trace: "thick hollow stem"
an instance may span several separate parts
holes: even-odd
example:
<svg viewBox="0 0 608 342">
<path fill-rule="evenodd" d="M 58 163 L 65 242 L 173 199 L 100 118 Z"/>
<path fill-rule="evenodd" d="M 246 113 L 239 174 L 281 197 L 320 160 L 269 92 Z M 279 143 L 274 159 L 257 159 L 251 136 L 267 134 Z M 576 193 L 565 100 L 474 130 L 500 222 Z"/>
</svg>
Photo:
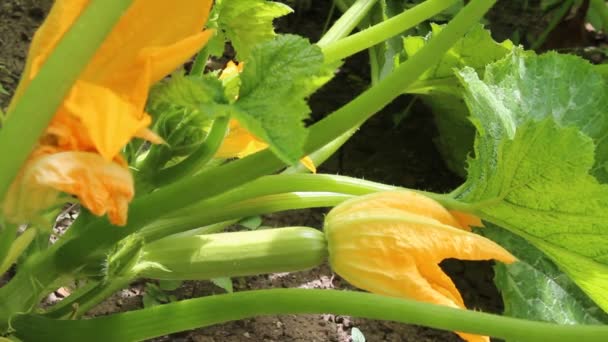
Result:
<svg viewBox="0 0 608 342">
<path fill-rule="evenodd" d="M 361 21 L 368 13 L 372 7 L 376 4 L 377 0 L 357 0 L 334 24 L 323 36 L 317 43 L 318 46 L 323 47 L 347 36 Z"/>
<path fill-rule="evenodd" d="M 323 51 L 327 63 L 340 60 L 377 44 L 406 30 L 413 27 L 439 13 L 455 3 L 455 0 L 428 0 L 394 17 L 374 26 L 353 35 L 324 46 Z"/>
<path fill-rule="evenodd" d="M 46 340 L 50 336 L 61 336 L 62 342 L 81 341 L 128 341 L 143 340 L 176 332 L 237 320 L 265 315 L 284 314 L 315 314 L 327 313 L 416 324 L 446 330 L 452 330 L 487 335 L 514 341 L 527 342 L 547 341 L 558 342 L 602 342 L 608 335 L 608 327 L 600 325 L 561 325 L 523 320 L 478 312 L 462 310 L 438 305 L 359 292 L 345 291 L 298 289 L 274 289 L 243 292 L 192 299 L 141 310 L 84 320 L 54 320 L 34 315 L 23 315 L 15 318 L 11 324 L 16 330 L 16 336 L 26 341 Z"/>
</svg>

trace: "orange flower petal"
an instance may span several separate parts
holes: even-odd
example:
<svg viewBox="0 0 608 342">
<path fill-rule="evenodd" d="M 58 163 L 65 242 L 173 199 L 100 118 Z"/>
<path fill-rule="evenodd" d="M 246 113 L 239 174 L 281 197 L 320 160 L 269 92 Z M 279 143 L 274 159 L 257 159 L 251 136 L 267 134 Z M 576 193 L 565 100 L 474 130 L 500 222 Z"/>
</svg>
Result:
<svg viewBox="0 0 608 342">
<path fill-rule="evenodd" d="M 236 75 L 243 71 L 244 66 L 244 62 L 243 62 L 236 64 L 232 60 L 228 61 L 225 67 L 221 72 L 219 79 L 222 80 Z"/>
<path fill-rule="evenodd" d="M 463 228 L 468 230 L 469 231 L 473 230 L 470 228 L 475 227 L 484 227 L 484 226 L 480 218 L 471 214 L 470 214 L 463 212 L 452 210 L 451 209 L 450 213 L 460 224 Z"/>
<path fill-rule="evenodd" d="M 23 76 L 11 102 L 11 108 L 37 73 L 52 51 L 86 6 L 90 0 L 56 0 L 45 20 L 36 32 L 30 45 L 28 56 L 24 70 Z"/>
<path fill-rule="evenodd" d="M 81 121 L 97 150 L 106 160 L 112 160 L 119 152 L 122 147 L 135 135 L 150 124 L 151 119 L 148 115 L 140 111 L 131 103 L 122 98 L 109 89 L 78 80 L 64 104 L 67 111 Z"/>
<path fill-rule="evenodd" d="M 268 145 L 254 136 L 247 130 L 239 124 L 237 120 L 231 119 L 229 125 L 229 132 L 222 144 L 216 153 L 216 158 L 241 158 L 251 154 L 255 153 L 268 147 Z"/>
<path fill-rule="evenodd" d="M 259 139 L 252 134 L 245 128 L 239 124 L 237 120 L 232 119 L 229 124 L 229 132 L 222 144 L 216 153 L 215 157 L 224 159 L 233 158 L 242 158 L 268 148 L 268 144 Z M 313 173 L 316 173 L 316 166 L 309 156 L 300 159 L 300 162 L 309 170 Z M 238 67 L 234 63 L 228 62 L 232 64 L 231 68 L 236 72 Z M 239 67 L 244 64 L 241 62 Z"/>
<path fill-rule="evenodd" d="M 60 152 L 57 153 L 37 155 L 28 162 L 20 175 L 11 186 L 3 207 L 5 216 L 15 222 L 26 222 L 38 213 L 56 202 L 60 191 L 77 196 L 83 205 L 96 215 L 108 214 L 110 220 L 113 224 L 122 225 L 126 224 L 128 204 L 134 195 L 132 175 L 127 168 L 114 162 L 104 160 L 101 156 L 95 153 L 79 152 Z"/>
<path fill-rule="evenodd" d="M 313 161 L 310 157 L 307 156 L 301 159 L 300 160 L 300 161 L 307 169 L 313 173 L 316 173 L 316 167 Z"/>
<path fill-rule="evenodd" d="M 204 46 L 207 42 L 214 34 L 213 30 L 207 30 L 202 32 L 198 33 L 169 46 L 161 47 L 147 48 L 142 51 L 140 58 L 150 60 L 152 68 L 151 77 L 151 83 L 157 82 L 177 68 L 186 60 L 191 57 Z"/>
<path fill-rule="evenodd" d="M 382 208 L 392 208 L 427 217 L 434 219 L 444 224 L 459 228 L 461 228 L 460 223 L 451 215 L 449 211 L 436 201 L 424 195 L 411 191 L 393 191 L 389 192 L 382 192 L 375 196 L 361 196 L 350 200 L 349 206 L 338 206 L 331 211 L 336 215 L 342 215 L 348 212 L 356 212 L 363 209 Z"/>
<path fill-rule="evenodd" d="M 405 191 L 396 191 L 371 194 L 347 201 L 330 211 L 325 220 L 325 228 L 331 265 L 335 272 L 355 286 L 375 293 L 398 297 L 410 298 L 458 308 L 465 308 L 462 298 L 451 280 L 441 269 L 438 264 L 444 259 L 451 258 L 470 260 L 486 260 L 493 259 L 508 263 L 516 260 L 511 254 L 495 243 L 479 235 L 463 230 L 453 217 L 435 201 L 422 195 Z M 488 337 L 469 334 L 457 333 L 468 341 L 488 341 Z"/>
<path fill-rule="evenodd" d="M 212 2 L 211 0 L 176 0 L 172 1 L 160 0 L 135 0 L 104 42 L 82 76 L 85 81 L 103 81 L 110 75 L 115 75 L 129 71 L 132 64 L 140 57 L 143 50 L 150 47 L 154 48 L 173 45 L 182 40 L 199 34 L 205 25 Z M 195 51 L 183 58 L 182 62 Z M 201 44 L 205 42 L 198 40 Z"/>
</svg>

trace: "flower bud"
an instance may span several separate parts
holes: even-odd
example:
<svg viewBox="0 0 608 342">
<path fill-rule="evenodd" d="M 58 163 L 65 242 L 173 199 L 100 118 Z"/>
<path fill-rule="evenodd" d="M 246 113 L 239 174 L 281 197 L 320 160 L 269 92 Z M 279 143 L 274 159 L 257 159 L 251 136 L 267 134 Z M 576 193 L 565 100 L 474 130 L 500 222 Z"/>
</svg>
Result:
<svg viewBox="0 0 608 342">
<path fill-rule="evenodd" d="M 459 308 L 465 308 L 461 295 L 450 278 L 443 272 L 439 265 L 442 260 L 449 258 L 456 258 L 466 260 L 484 260 L 495 259 L 509 264 L 516 260 L 509 252 L 490 240 L 466 230 L 451 213 L 434 200 L 414 192 L 406 191 L 393 191 L 376 193 L 352 199 L 337 206 L 327 216 L 325 222 L 325 233 L 327 239 L 330 263 L 334 271 L 354 286 L 375 293 L 389 296 L 414 299 Z M 466 341 L 488 341 L 488 337 L 459 333 Z"/>
</svg>

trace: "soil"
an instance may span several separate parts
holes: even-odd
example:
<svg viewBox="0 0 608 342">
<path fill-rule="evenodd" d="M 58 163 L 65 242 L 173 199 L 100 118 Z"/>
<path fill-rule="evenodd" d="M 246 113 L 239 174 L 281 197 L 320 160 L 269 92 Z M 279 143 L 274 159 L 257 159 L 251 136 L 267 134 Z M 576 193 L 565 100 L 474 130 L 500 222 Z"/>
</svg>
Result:
<svg viewBox="0 0 608 342">
<path fill-rule="evenodd" d="M 433 139 L 437 134 L 430 112 L 420 103 L 414 104 L 408 116 L 399 124 L 394 123 L 395 115 L 408 105 L 412 98 L 402 96 L 365 124 L 361 129 L 336 155 L 320 168 L 320 172 L 337 173 L 402 186 L 439 192 L 451 190 L 460 183 L 460 179 L 448 171 L 433 144 Z M 349 341 L 351 329 L 356 326 L 369 341 L 461 341 L 454 333 L 401 324 L 325 314 L 327 315 L 290 315 L 259 317 L 176 334 L 156 339 L 154 341 L 235 341 Z M 4 0 L 0 6 L 0 82 L 8 94 L 0 96 L 0 107 L 5 108 L 17 83 L 24 64 L 27 47 L 34 31 L 48 11 L 51 1 Z M 502 311 L 502 301 L 492 282 L 491 263 L 482 262 L 474 263 L 448 259 L 441 265 L 453 278 L 469 307 L 497 314 Z M 361 54 L 349 59 L 332 81 L 311 98 L 313 117 L 318 118 L 338 108 L 363 91 L 369 83 L 366 54 Z M 287 287 L 353 289 L 332 272 L 327 265 L 304 272 L 263 275 L 233 280 L 235 291 L 254 289 Z M 310 37 L 313 42 L 320 36 L 331 1 L 310 2 L 298 1 L 300 5 L 298 14 L 279 22 L 280 32 L 294 32 Z M 91 316 L 108 314 L 141 308 L 145 281 L 140 281 L 116 294 L 90 312 Z M 264 225 L 275 227 L 290 225 L 304 225 L 321 228 L 325 209 L 291 211 L 264 216 Z M 210 282 L 186 282 L 172 293 L 179 299 L 197 297 L 224 292 Z M 49 302 L 56 301 L 67 295 L 63 289 L 50 296 Z"/>
</svg>

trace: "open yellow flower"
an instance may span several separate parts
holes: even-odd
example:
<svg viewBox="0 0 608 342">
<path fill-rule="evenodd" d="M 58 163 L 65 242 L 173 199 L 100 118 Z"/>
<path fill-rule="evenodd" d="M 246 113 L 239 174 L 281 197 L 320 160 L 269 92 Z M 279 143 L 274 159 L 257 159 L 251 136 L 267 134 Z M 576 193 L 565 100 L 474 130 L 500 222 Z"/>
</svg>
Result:
<svg viewBox="0 0 608 342">
<path fill-rule="evenodd" d="M 216 154 L 216 158 L 242 158 L 249 155 L 268 148 L 268 144 L 251 133 L 236 120 L 232 119 L 229 124 L 229 131 L 222 144 Z M 243 71 L 244 63 L 235 63 L 230 60 L 222 71 L 219 78 L 223 80 L 234 76 Z M 316 173 L 316 168 L 311 158 L 307 156 L 299 161 L 309 170 L 313 173 Z"/>
<path fill-rule="evenodd" d="M 133 196 L 133 180 L 119 152 L 135 136 L 157 143 L 163 141 L 147 128 L 151 121 L 144 108 L 150 86 L 160 80 L 199 50 L 211 36 L 211 31 L 202 31 L 212 4 L 212 0 L 135 0 L 105 40 L 69 92 L 39 143 L 38 150 L 33 153 L 12 186 L 3 205 L 4 214 L 10 220 L 19 221 L 29 218 L 58 196 L 60 190 L 77 196 L 83 205 L 96 214 L 101 215 L 108 212 L 113 223 L 123 225 L 127 218 L 127 205 Z M 91 0 L 56 0 L 50 14 L 34 36 L 23 76 L 13 101 L 19 98 L 63 36 Z M 44 200 L 40 200 L 40 193 L 45 193 Z"/>
<path fill-rule="evenodd" d="M 409 191 L 393 191 L 376 193 L 346 201 L 330 211 L 325 220 L 325 231 L 328 243 L 329 256 L 332 269 L 354 286 L 379 294 L 390 296 L 408 298 L 459 308 L 465 308 L 462 297 L 452 281 L 440 268 L 439 264 L 443 259 L 454 258 L 469 260 L 484 260 L 495 259 L 509 264 L 516 260 L 510 253 L 492 241 L 468 231 L 441 205 L 428 197 Z M 488 337 L 462 333 L 457 333 L 467 341 L 489 341 Z"/>
</svg>

